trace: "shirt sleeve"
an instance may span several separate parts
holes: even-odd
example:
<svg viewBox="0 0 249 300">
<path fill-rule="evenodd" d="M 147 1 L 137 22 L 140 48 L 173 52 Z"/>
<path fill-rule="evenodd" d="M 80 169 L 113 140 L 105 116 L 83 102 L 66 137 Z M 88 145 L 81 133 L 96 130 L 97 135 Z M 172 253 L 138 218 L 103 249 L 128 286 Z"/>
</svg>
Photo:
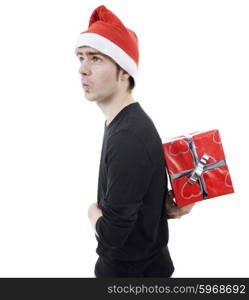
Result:
<svg viewBox="0 0 249 300">
<path fill-rule="evenodd" d="M 110 138 L 108 143 L 106 160 L 107 164 L 107 189 L 105 199 L 103 199 L 101 207 L 103 215 L 96 221 L 96 231 L 98 235 L 98 239 L 103 243 L 114 248 L 122 246 L 125 242 L 133 228 L 136 222 L 141 205 L 143 202 L 143 198 L 149 186 L 153 172 L 152 163 L 146 149 L 140 139 L 127 130 L 124 130 L 117 133 Z"/>
</svg>

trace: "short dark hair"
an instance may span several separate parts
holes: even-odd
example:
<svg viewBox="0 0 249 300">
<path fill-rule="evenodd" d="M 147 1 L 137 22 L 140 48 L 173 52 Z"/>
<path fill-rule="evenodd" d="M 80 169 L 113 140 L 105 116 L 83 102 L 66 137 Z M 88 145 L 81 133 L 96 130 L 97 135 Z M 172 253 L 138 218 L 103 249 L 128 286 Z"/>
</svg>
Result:
<svg viewBox="0 0 249 300">
<path fill-rule="evenodd" d="M 132 76 L 129 76 L 129 83 L 128 90 L 131 91 L 133 90 L 135 86 L 135 82 Z"/>
<path fill-rule="evenodd" d="M 128 89 L 126 90 L 131 91 L 133 90 L 135 86 L 135 82 L 132 76 L 129 76 L 128 80 L 129 82 Z M 126 72 L 125 70 L 120 67 L 117 63 L 115 63 L 117 67 L 117 77 L 120 70 L 124 70 Z"/>
</svg>

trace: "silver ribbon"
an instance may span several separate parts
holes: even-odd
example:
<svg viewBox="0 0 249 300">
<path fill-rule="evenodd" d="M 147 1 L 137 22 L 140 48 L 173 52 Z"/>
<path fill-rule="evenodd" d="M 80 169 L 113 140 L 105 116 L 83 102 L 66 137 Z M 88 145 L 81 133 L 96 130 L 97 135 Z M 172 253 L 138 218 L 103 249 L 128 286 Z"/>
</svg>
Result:
<svg viewBox="0 0 249 300">
<path fill-rule="evenodd" d="M 194 168 L 170 175 L 171 179 L 172 180 L 185 176 L 191 176 L 188 180 L 189 183 L 194 184 L 198 180 L 199 182 L 203 199 L 207 199 L 208 195 L 204 179 L 202 174 L 207 171 L 215 169 L 226 165 L 226 161 L 224 160 L 223 160 L 206 165 L 206 164 L 208 160 L 211 156 L 205 153 L 203 155 L 200 160 L 198 160 L 198 156 L 197 154 L 195 145 L 192 137 L 191 137 L 187 140 L 189 147 L 193 160 L 194 164 Z"/>
</svg>

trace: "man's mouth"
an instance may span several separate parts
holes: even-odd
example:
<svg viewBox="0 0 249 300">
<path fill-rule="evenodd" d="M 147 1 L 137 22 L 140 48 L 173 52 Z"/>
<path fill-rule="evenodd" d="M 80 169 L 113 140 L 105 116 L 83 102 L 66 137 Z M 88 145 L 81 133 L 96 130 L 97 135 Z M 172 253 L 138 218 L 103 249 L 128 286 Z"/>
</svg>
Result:
<svg viewBox="0 0 249 300">
<path fill-rule="evenodd" d="M 83 83 L 82 85 L 84 89 L 89 89 L 89 84 Z"/>
</svg>

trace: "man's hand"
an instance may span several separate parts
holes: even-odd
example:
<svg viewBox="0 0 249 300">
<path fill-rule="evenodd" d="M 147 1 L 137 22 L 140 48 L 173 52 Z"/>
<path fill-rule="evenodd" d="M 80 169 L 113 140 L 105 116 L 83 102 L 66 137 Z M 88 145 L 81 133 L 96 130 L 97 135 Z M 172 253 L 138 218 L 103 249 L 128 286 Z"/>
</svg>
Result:
<svg viewBox="0 0 249 300">
<path fill-rule="evenodd" d="M 179 218 L 189 213 L 194 205 L 196 204 L 194 203 L 192 203 L 182 207 L 177 207 L 173 199 L 174 199 L 173 191 L 171 190 L 170 190 L 165 199 L 165 202 L 166 214 L 168 218 L 168 219 L 175 218 Z"/>
<path fill-rule="evenodd" d="M 100 208 L 98 207 L 97 202 L 96 204 L 95 202 L 91 204 L 88 209 L 88 217 L 96 234 L 98 235 L 96 231 L 96 227 L 95 226 L 98 219 L 102 216 L 102 212 Z"/>
</svg>

